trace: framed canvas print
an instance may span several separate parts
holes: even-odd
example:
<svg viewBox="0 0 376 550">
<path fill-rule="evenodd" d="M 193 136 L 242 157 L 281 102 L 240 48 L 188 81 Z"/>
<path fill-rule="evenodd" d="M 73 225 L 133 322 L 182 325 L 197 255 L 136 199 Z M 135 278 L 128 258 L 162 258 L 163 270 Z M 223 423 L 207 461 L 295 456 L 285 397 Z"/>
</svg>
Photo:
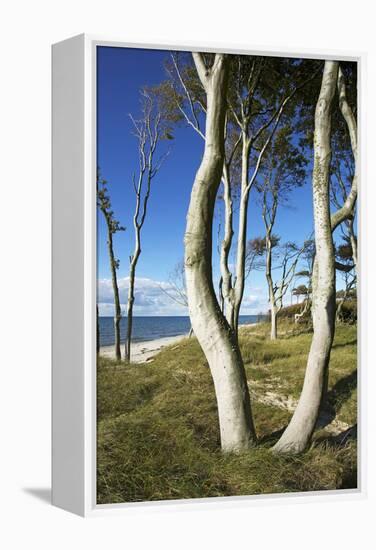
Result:
<svg viewBox="0 0 376 550">
<path fill-rule="evenodd" d="M 361 466 L 361 409 L 358 341 L 361 310 L 359 194 L 361 187 L 361 56 L 336 53 L 252 51 L 202 45 L 134 45 L 81 35 L 53 45 L 53 503 L 81 515 L 110 511 L 115 507 L 165 503 L 193 505 L 247 497 L 251 503 L 261 497 L 349 498 L 364 491 L 364 470 Z"/>
</svg>

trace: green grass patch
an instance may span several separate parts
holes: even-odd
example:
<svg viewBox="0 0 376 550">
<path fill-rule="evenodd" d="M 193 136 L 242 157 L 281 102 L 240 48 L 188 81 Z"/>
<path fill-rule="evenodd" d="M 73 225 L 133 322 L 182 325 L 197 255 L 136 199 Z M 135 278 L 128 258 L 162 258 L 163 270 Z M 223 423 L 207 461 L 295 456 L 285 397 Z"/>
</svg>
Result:
<svg viewBox="0 0 376 550">
<path fill-rule="evenodd" d="M 213 384 L 208 366 L 196 339 L 187 339 L 164 350 L 155 357 L 151 364 L 126 365 L 99 358 L 97 377 L 98 456 L 97 471 L 97 485 L 98 503 L 114 503 L 135 501 L 276 493 L 336 489 L 356 487 L 356 440 L 345 441 L 335 437 L 324 428 L 317 432 L 311 448 L 299 457 L 280 457 L 270 452 L 270 447 L 287 424 L 292 414 L 288 408 L 260 401 L 257 396 L 274 395 L 297 400 L 301 390 L 308 351 L 312 335 L 309 331 L 284 322 L 281 327 L 279 340 L 272 342 L 268 339 L 268 325 L 264 324 L 248 329 L 241 329 L 240 343 L 245 363 L 246 372 L 253 398 L 252 406 L 259 442 L 259 447 L 238 455 L 224 455 L 220 450 L 219 432 L 216 403 Z M 330 364 L 329 400 L 336 419 L 351 426 L 356 425 L 356 326 L 338 326 Z"/>
</svg>

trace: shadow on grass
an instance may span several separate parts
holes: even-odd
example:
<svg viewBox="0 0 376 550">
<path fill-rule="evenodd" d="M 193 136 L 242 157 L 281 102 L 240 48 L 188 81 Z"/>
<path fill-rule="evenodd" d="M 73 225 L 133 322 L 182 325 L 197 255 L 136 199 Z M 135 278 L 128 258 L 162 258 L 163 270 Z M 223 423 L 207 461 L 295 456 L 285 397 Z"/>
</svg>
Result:
<svg viewBox="0 0 376 550">
<path fill-rule="evenodd" d="M 277 430 L 269 434 L 267 434 L 262 437 L 258 439 L 258 443 L 267 447 L 272 447 L 280 438 L 287 427 L 287 425 L 284 426 L 284 427 Z"/>
<path fill-rule="evenodd" d="M 318 443 L 325 444 L 325 446 L 334 450 L 334 452 L 340 449 L 346 449 L 347 444 L 357 441 L 357 423 L 347 429 L 336 435 L 319 438 L 315 441 Z M 341 483 L 338 487 L 338 489 L 358 489 L 358 480 L 357 463 L 356 459 L 352 466 L 344 471 Z"/>
<path fill-rule="evenodd" d="M 334 420 L 342 406 L 351 396 L 352 391 L 357 387 L 357 370 L 354 370 L 353 372 L 337 381 L 336 383 L 328 393 L 326 399 L 326 403 L 322 406 L 316 426 L 315 430 L 324 428 Z"/>
<path fill-rule="evenodd" d="M 325 439 L 329 444 L 330 445 L 338 447 L 338 446 L 342 446 L 348 442 L 350 440 L 357 440 L 357 423 L 340 433 L 334 436 L 329 437 Z"/>
<path fill-rule="evenodd" d="M 336 417 L 341 407 L 350 397 L 352 392 L 357 386 L 357 370 L 354 370 L 353 372 L 339 380 L 328 393 L 326 406 L 321 411 L 316 425 L 315 430 L 322 429 L 329 425 Z M 347 430 L 335 436 L 326 437 L 321 439 L 336 445 L 343 445 L 350 439 L 357 439 L 357 426 L 356 424 Z M 271 446 L 278 441 L 287 426 L 284 427 L 264 436 L 259 439 L 259 443 L 267 446 Z"/>
<path fill-rule="evenodd" d="M 335 412 L 337 413 L 340 406 L 350 397 L 352 392 L 357 386 L 357 370 L 354 370 L 348 375 L 342 378 L 338 381 L 336 383 L 328 393 L 327 400 L 330 406 L 333 407 Z"/>
<path fill-rule="evenodd" d="M 333 344 L 332 349 L 337 349 L 346 347 L 356 345 L 357 343 L 357 339 L 353 339 L 353 340 L 342 343 Z"/>
</svg>

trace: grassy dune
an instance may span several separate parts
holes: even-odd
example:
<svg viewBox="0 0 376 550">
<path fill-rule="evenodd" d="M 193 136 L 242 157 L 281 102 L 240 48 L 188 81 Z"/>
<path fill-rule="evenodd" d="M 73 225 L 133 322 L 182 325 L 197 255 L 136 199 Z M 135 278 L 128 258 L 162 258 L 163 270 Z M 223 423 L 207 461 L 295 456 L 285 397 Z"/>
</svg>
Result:
<svg viewBox="0 0 376 550">
<path fill-rule="evenodd" d="M 284 322 L 281 328 L 281 339 L 275 342 L 268 341 L 268 325 L 242 329 L 240 341 L 252 398 L 253 412 L 260 444 L 257 448 L 238 455 L 223 455 L 219 449 L 219 437 L 214 390 L 208 366 L 196 340 L 185 340 L 162 351 L 151 363 L 125 366 L 108 359 L 100 358 L 98 368 L 98 454 L 97 477 L 98 503 L 111 503 L 135 501 L 341 489 L 356 487 L 356 326 L 338 326 L 331 358 L 328 409 L 322 414 L 311 448 L 299 457 L 280 457 L 271 453 L 270 448 L 288 422 L 301 389 L 311 334 Z"/>
</svg>

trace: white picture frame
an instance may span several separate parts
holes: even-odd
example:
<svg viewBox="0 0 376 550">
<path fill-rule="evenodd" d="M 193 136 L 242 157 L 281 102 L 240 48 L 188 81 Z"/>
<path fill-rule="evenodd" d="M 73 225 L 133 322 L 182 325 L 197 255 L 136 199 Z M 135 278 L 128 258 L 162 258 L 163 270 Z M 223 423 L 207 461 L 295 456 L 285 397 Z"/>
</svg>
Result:
<svg viewBox="0 0 376 550">
<path fill-rule="evenodd" d="M 261 496 L 227 497 L 174 501 L 96 505 L 96 338 L 95 315 L 96 289 L 96 48 L 102 45 L 135 48 L 165 49 L 272 55 L 280 55 L 357 61 L 359 67 L 360 143 L 360 198 L 359 231 L 361 235 L 364 223 L 360 205 L 365 204 L 364 149 L 364 114 L 363 109 L 365 58 L 364 53 L 348 54 L 332 51 L 291 51 L 253 50 L 249 47 L 235 49 L 225 44 L 136 44 L 82 34 L 53 45 L 52 52 L 52 211 L 53 223 L 52 288 L 53 302 L 52 335 L 52 501 L 54 505 L 82 516 L 107 514 L 142 506 L 197 507 L 211 507 L 221 501 L 235 507 L 265 504 L 271 499 L 275 502 L 295 502 L 301 500 L 336 500 L 365 498 L 366 490 L 366 452 L 364 436 L 365 398 L 365 364 L 360 352 L 364 348 L 361 328 L 365 320 L 364 277 L 360 269 L 360 310 L 358 358 L 358 417 L 359 421 L 358 440 L 358 489 Z M 361 241 L 360 254 L 361 259 L 363 246 Z"/>
</svg>

